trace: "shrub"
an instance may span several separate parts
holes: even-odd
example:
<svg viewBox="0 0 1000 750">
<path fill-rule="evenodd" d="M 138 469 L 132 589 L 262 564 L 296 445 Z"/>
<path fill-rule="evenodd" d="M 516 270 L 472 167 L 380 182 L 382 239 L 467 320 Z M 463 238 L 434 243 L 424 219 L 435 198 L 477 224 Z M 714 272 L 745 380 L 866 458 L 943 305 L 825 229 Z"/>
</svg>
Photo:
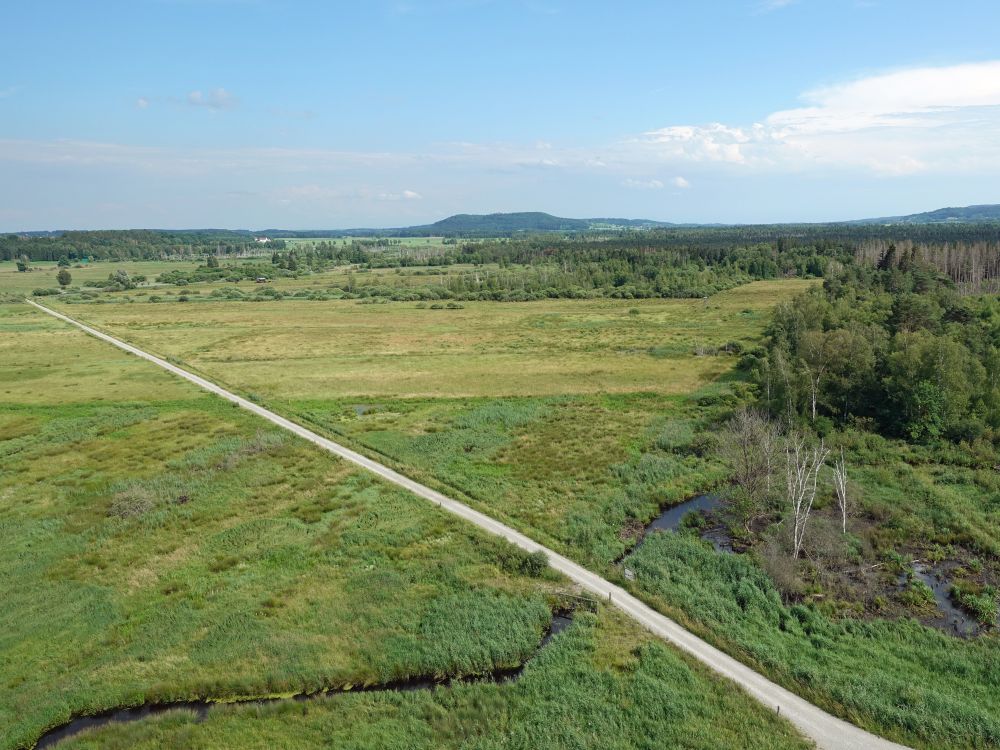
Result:
<svg viewBox="0 0 1000 750">
<path fill-rule="evenodd" d="M 670 452 L 681 450 L 688 447 L 692 444 L 693 434 L 692 426 L 690 420 L 675 419 L 667 422 L 657 437 L 655 443 L 658 449 Z"/>
<path fill-rule="evenodd" d="M 152 510 L 155 504 L 153 494 L 146 488 L 139 485 L 134 485 L 116 493 L 108 511 L 108 515 L 123 518 L 128 518 L 141 516 Z"/>
<path fill-rule="evenodd" d="M 521 567 L 521 571 L 525 574 L 532 577 L 540 577 L 548 567 L 549 563 L 546 553 L 540 549 L 527 555 L 523 560 Z"/>
<path fill-rule="evenodd" d="M 729 341 L 723 348 L 725 352 L 736 355 L 740 355 L 743 351 L 743 344 L 738 341 Z"/>
<path fill-rule="evenodd" d="M 818 416 L 812 423 L 813 428 L 818 436 L 823 437 L 829 437 L 834 431 L 834 423 L 829 417 L 823 416 Z"/>
<path fill-rule="evenodd" d="M 540 577 L 548 569 L 548 559 L 545 553 L 540 550 L 533 553 L 529 553 L 502 539 L 491 537 L 482 541 L 488 556 L 493 558 L 497 565 L 507 573 L 527 575 L 533 577 Z"/>
</svg>

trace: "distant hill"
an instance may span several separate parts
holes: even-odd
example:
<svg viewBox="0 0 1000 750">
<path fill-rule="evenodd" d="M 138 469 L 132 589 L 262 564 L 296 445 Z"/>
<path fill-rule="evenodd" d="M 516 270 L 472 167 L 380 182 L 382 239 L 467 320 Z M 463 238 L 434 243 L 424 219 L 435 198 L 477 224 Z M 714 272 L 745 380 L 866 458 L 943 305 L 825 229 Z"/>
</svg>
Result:
<svg viewBox="0 0 1000 750">
<path fill-rule="evenodd" d="M 466 234 L 489 235 L 504 235 L 522 232 L 574 232 L 608 228 L 669 226 L 669 224 L 648 220 L 613 218 L 576 219 L 559 217 L 543 212 L 516 212 L 480 215 L 472 214 L 458 214 L 428 225 L 403 228 L 395 231 L 443 235 Z"/>
<path fill-rule="evenodd" d="M 562 218 L 541 212 L 518 212 L 516 213 L 497 213 L 485 215 L 459 214 L 451 216 L 429 225 L 407 228 L 414 230 L 426 230 L 443 235 L 456 233 L 479 232 L 490 232 L 502 234 L 526 231 L 540 232 L 555 231 L 582 231 L 588 229 L 590 225 L 587 220 Z"/>
<path fill-rule="evenodd" d="M 963 207 L 949 207 L 926 212 L 900 216 L 886 217 L 859 220 L 848 223 L 857 224 L 934 224 L 957 223 L 985 223 L 1000 222 L 1000 204 L 986 204 Z"/>
<path fill-rule="evenodd" d="M 435 236 L 458 237 L 501 237 L 522 233 L 577 232 L 592 230 L 635 229 L 682 226 L 695 226 L 641 219 L 609 218 L 592 218 L 578 219 L 559 217 L 543 212 L 513 212 L 486 214 L 457 214 L 430 224 L 404 227 L 384 228 L 355 228 L 331 230 L 313 230 L 303 231 L 272 229 L 257 230 L 258 234 L 279 238 L 297 237 L 301 238 L 318 237 L 414 237 Z"/>
</svg>

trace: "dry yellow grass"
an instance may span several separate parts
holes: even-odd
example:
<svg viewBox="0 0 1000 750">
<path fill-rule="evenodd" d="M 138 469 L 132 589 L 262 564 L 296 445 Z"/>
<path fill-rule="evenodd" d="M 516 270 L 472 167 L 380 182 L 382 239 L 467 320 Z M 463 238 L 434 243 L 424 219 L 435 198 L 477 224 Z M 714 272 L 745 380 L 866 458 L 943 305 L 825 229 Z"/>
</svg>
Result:
<svg viewBox="0 0 1000 750">
<path fill-rule="evenodd" d="M 210 302 L 158 305 L 138 303 L 62 308 L 76 316 L 159 354 L 173 357 L 239 389 L 268 398 L 533 396 L 646 391 L 668 394 L 689 392 L 721 375 L 735 360 L 727 356 L 694 356 L 696 347 L 718 347 L 730 341 L 748 342 L 759 335 L 772 307 L 809 287 L 809 280 L 755 282 L 706 300 L 558 300 L 528 303 L 468 303 L 460 310 L 417 309 L 411 302 L 364 306 L 351 301 L 285 301 L 265 303 Z"/>
</svg>

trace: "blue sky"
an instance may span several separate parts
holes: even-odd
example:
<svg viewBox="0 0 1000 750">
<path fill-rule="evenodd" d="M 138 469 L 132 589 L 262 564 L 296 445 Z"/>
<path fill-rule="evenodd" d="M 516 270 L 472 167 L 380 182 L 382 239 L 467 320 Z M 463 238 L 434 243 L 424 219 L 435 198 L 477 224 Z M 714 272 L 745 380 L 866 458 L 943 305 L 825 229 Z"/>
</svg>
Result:
<svg viewBox="0 0 1000 750">
<path fill-rule="evenodd" d="M 562 2 L 558 0 L 418 0 L 356 3 L 291 0 L 103 0 L 93 1 L 7 3 L 0 59 L 0 231 L 54 228 L 170 227 L 323 228 L 416 224 L 459 212 L 542 210 L 566 216 L 617 216 L 705 222 L 814 221 L 905 213 L 948 205 L 1000 202 L 1000 3 L 975 0 L 727 0 L 716 2 Z"/>
</svg>

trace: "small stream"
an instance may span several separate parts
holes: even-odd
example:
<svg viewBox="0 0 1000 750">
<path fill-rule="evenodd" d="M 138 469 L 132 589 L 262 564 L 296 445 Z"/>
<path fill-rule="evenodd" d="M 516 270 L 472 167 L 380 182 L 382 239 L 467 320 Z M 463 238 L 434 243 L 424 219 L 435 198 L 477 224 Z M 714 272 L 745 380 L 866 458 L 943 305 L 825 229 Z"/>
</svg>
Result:
<svg viewBox="0 0 1000 750">
<path fill-rule="evenodd" d="M 647 525 L 644 535 L 654 531 L 662 530 L 667 531 L 675 531 L 679 528 L 684 516 L 691 512 L 711 511 L 720 507 L 722 500 L 718 495 L 710 494 L 703 494 L 668 508 Z"/>
<path fill-rule="evenodd" d="M 708 514 L 722 506 L 723 502 L 722 498 L 714 494 L 702 494 L 665 509 L 644 528 L 635 545 L 616 560 L 614 564 L 620 564 L 637 551 L 651 532 L 677 532 L 685 516 L 693 512 Z M 734 551 L 730 534 L 724 525 L 716 524 L 700 533 L 701 538 L 711 543 L 717 552 L 730 554 Z"/>
<path fill-rule="evenodd" d="M 950 595 L 950 584 L 931 567 L 921 562 L 913 562 L 912 567 L 913 577 L 927 585 L 931 590 L 941 616 L 930 621 L 932 626 L 960 637 L 966 638 L 976 636 L 983 630 L 977 619 L 956 605 Z M 900 575 L 899 581 L 900 587 L 907 587 L 909 575 L 905 572 Z"/>
<path fill-rule="evenodd" d="M 202 721 L 214 707 L 222 705 L 263 705 L 279 702 L 295 701 L 300 702 L 350 693 L 379 692 L 404 692 L 447 688 L 455 684 L 484 683 L 500 684 L 513 681 L 520 677 L 528 663 L 537 656 L 539 652 L 547 646 L 554 636 L 566 629 L 572 622 L 573 612 L 554 613 L 548 629 L 542 638 L 535 652 L 521 665 L 482 674 L 440 679 L 429 677 L 418 677 L 366 686 L 347 688 L 335 688 L 313 693 L 302 693 L 290 697 L 247 699 L 222 702 L 198 700 L 145 704 L 137 707 L 114 709 L 93 715 L 76 717 L 64 725 L 48 730 L 37 741 L 35 748 L 46 748 L 86 730 L 116 723 L 132 722 L 174 711 L 187 711 L 195 713 L 198 721 Z"/>
</svg>

